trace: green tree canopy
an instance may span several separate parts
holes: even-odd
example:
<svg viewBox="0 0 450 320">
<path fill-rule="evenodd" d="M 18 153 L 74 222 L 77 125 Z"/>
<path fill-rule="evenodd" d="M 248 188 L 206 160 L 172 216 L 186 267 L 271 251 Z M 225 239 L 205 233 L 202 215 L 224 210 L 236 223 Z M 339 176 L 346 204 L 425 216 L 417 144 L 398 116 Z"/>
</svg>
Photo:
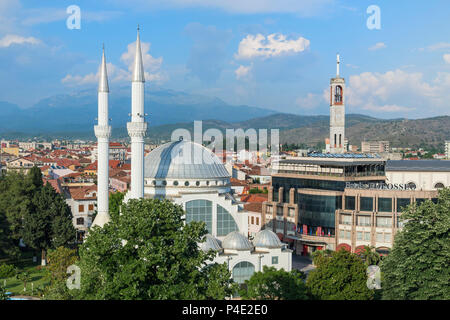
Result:
<svg viewBox="0 0 450 320">
<path fill-rule="evenodd" d="M 288 272 L 282 269 L 278 270 L 273 267 L 263 266 L 263 272 L 255 272 L 250 279 L 246 281 L 246 289 L 242 289 L 241 296 L 245 299 L 270 300 L 304 300 L 308 299 L 306 284 L 304 283 L 305 277 L 304 273 L 295 269 L 290 272 Z"/>
<path fill-rule="evenodd" d="M 383 299 L 400 299 L 409 300 L 418 299 L 422 300 L 441 299 L 448 300 L 450 297 L 450 189 L 446 188 L 439 191 L 439 198 L 436 204 L 428 200 L 419 205 L 415 204 L 409 206 L 402 212 L 402 218 L 405 222 L 403 229 L 397 233 L 392 250 L 388 256 L 384 259 L 381 267 L 383 279 L 382 281 Z"/>
<path fill-rule="evenodd" d="M 109 199 L 109 211 L 110 215 L 113 220 L 117 218 L 120 214 L 120 208 L 123 202 L 123 201 L 125 194 L 121 192 L 118 192 L 110 194 Z"/>
<path fill-rule="evenodd" d="M 97 226 L 91 229 L 86 240 L 80 248 L 81 288 L 73 295 L 78 299 L 223 299 L 233 292 L 232 280 L 226 264 L 218 264 L 206 265 L 207 260 L 213 259 L 214 252 L 205 253 L 200 250 L 197 243 L 202 241 L 207 231 L 203 222 L 194 222 L 184 225 L 182 207 L 167 200 L 147 199 L 132 200 L 122 206 L 122 214 L 102 228 Z"/>
<path fill-rule="evenodd" d="M 306 284 L 313 298 L 323 300 L 366 300 L 373 299 L 374 295 L 374 291 L 367 288 L 367 282 L 366 267 L 363 261 L 357 255 L 341 249 L 342 250 L 328 253 L 317 256 L 314 262 L 317 268 L 309 273 Z"/>
</svg>

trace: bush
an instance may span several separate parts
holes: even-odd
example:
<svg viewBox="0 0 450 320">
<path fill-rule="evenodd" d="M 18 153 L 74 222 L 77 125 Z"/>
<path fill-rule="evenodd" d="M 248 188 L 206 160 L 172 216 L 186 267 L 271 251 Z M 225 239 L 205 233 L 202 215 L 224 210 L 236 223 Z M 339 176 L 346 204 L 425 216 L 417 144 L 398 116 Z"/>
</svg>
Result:
<svg viewBox="0 0 450 320">
<path fill-rule="evenodd" d="M 3 264 L 1 265 L 0 266 L 0 278 L 7 278 L 15 276 L 17 272 L 16 268 L 13 265 Z"/>
</svg>

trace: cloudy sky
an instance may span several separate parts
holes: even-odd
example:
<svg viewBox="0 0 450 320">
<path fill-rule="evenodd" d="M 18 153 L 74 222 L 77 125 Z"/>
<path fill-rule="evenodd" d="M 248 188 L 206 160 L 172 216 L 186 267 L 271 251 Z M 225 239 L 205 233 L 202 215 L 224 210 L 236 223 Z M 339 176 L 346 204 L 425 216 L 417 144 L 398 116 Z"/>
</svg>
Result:
<svg viewBox="0 0 450 320">
<path fill-rule="evenodd" d="M 30 107 L 41 99 L 57 94 L 71 93 L 86 89 L 95 90 L 103 42 L 106 48 L 111 90 L 126 85 L 130 77 L 137 23 L 141 25 L 141 37 L 147 85 L 218 97 L 231 104 L 244 104 L 298 114 L 328 114 L 328 81 L 336 72 L 335 61 L 337 51 L 341 56 L 341 76 L 346 78 L 347 112 L 365 114 L 383 118 L 409 117 L 416 118 L 450 114 L 450 19 L 450 4 L 449 0 L 411 1 L 373 0 L 193 0 L 69 0 L 0 0 L 0 100 L 15 103 L 22 107 Z M 367 22 L 373 12 L 366 12 L 371 4 L 380 7 L 380 29 L 368 29 Z M 67 25 L 75 22 L 71 18 L 70 5 L 77 5 L 81 11 L 81 29 L 69 29 Z"/>
</svg>

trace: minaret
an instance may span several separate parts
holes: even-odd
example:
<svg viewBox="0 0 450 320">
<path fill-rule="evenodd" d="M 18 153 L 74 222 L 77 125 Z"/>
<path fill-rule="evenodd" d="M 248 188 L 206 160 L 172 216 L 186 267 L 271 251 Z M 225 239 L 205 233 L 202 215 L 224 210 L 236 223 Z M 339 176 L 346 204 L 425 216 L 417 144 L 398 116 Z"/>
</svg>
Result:
<svg viewBox="0 0 450 320">
<path fill-rule="evenodd" d="M 345 141 L 345 105 L 344 96 L 345 82 L 344 78 L 341 78 L 339 74 L 340 58 L 338 53 L 337 56 L 336 77 L 330 80 L 330 153 L 346 153 L 344 139 Z"/>
<path fill-rule="evenodd" d="M 106 65 L 105 53 L 103 48 L 102 63 L 101 63 L 99 75 L 98 98 L 98 124 L 94 128 L 96 137 L 98 141 L 97 148 L 98 155 L 97 156 L 98 165 L 97 174 L 97 214 L 93 223 L 92 226 L 97 225 L 101 227 L 110 221 L 109 208 L 109 139 L 111 132 L 111 127 L 109 126 L 108 111 L 108 98 L 109 90 Z"/>
<path fill-rule="evenodd" d="M 144 194 L 144 138 L 147 128 L 147 123 L 145 122 L 144 103 L 144 83 L 145 83 L 139 31 L 139 25 L 137 31 L 136 50 L 132 78 L 132 103 L 131 122 L 127 122 L 128 133 L 131 139 L 131 189 L 127 199 L 134 199 L 143 198 Z"/>
</svg>

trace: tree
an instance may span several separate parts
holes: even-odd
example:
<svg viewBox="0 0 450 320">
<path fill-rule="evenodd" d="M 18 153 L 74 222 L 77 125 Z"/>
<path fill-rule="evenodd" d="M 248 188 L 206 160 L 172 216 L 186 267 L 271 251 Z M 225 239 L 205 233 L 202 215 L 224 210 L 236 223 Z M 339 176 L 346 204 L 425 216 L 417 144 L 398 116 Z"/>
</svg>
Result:
<svg viewBox="0 0 450 320">
<path fill-rule="evenodd" d="M 247 288 L 242 290 L 241 295 L 244 299 L 271 300 L 304 300 L 308 299 L 306 286 L 304 282 L 305 276 L 303 272 L 294 269 L 290 273 L 282 269 L 278 270 L 273 267 L 263 266 L 263 272 L 255 272 L 250 279 L 245 282 Z"/>
<path fill-rule="evenodd" d="M 27 291 L 26 290 L 27 283 L 31 281 L 32 279 L 29 273 L 27 272 L 21 272 L 23 273 L 18 273 L 16 276 L 17 279 L 23 282 L 24 287 L 23 291 Z"/>
<path fill-rule="evenodd" d="M 367 284 L 366 267 L 364 263 L 357 255 L 342 249 L 339 251 L 332 252 L 330 255 L 326 254 L 320 255 L 319 261 L 313 261 L 317 268 L 309 273 L 306 284 L 313 298 L 323 300 L 368 300 L 373 299 L 374 291 L 367 288 Z"/>
<path fill-rule="evenodd" d="M 439 196 L 436 204 L 428 200 L 418 205 L 414 203 L 404 209 L 401 217 L 405 222 L 403 229 L 396 234 L 393 247 L 389 254 L 383 261 L 381 268 L 383 279 L 382 278 L 383 299 L 419 300 L 450 299 L 450 270 L 449 266 L 450 258 L 450 189 L 446 188 L 439 191 Z"/>
<path fill-rule="evenodd" d="M 111 218 L 112 219 L 116 219 L 120 214 L 120 208 L 123 202 L 123 201 L 125 194 L 121 192 L 118 192 L 110 194 L 109 199 L 109 211 Z"/>
<path fill-rule="evenodd" d="M 80 299 L 223 299 L 231 294 L 233 289 L 231 275 L 226 264 L 207 265 L 208 260 L 212 260 L 215 255 L 212 251 L 205 253 L 199 249 L 198 243 L 203 241 L 207 231 L 203 222 L 192 222 L 185 225 L 182 217 L 184 213 L 182 207 L 167 200 L 147 199 L 133 199 L 122 206 L 122 214 L 101 228 L 96 226 L 91 229 L 86 240 L 80 248 L 81 288 L 72 290 L 75 298 Z"/>
<path fill-rule="evenodd" d="M 42 265 L 46 265 L 46 251 L 51 248 L 66 245 L 74 241 L 76 233 L 71 220 L 71 213 L 70 209 L 59 194 L 55 191 L 51 185 L 48 183 L 35 192 L 33 197 L 31 210 L 25 213 L 23 220 L 23 239 L 26 244 L 33 248 L 41 251 L 42 259 Z"/>
<path fill-rule="evenodd" d="M 50 278 L 52 283 L 57 282 L 65 281 L 68 275 L 67 272 L 67 268 L 71 265 L 75 264 L 78 259 L 78 257 L 75 249 L 70 249 L 61 246 L 53 250 L 49 250 L 48 255 L 48 265 L 47 269 L 49 272 Z"/>
<path fill-rule="evenodd" d="M 357 254 L 364 262 L 366 266 L 374 265 L 378 265 L 379 264 L 381 260 L 381 256 L 375 251 L 375 247 L 365 246 L 364 245 L 364 249 L 358 252 Z"/>
</svg>

